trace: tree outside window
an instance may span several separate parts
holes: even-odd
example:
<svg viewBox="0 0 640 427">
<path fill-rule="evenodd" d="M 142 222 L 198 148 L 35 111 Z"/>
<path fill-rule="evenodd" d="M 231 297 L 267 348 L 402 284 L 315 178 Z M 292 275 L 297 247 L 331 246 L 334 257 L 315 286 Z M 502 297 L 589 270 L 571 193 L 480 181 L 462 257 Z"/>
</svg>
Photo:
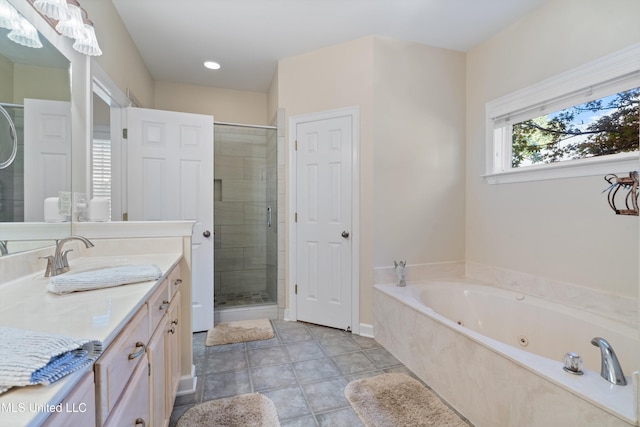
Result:
<svg viewBox="0 0 640 427">
<path fill-rule="evenodd" d="M 634 88 L 558 111 L 514 124 L 512 128 L 512 168 L 537 164 L 545 164 L 568 160 L 578 159 L 627 152 L 638 151 L 640 130 L 640 88 Z"/>
</svg>

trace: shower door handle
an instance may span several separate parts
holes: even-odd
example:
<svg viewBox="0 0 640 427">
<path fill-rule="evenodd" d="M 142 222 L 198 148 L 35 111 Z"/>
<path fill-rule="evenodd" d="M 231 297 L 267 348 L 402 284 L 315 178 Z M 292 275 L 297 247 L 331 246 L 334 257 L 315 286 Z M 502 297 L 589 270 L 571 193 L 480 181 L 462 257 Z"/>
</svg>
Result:
<svg viewBox="0 0 640 427">
<path fill-rule="evenodd" d="M 272 210 L 270 206 L 268 206 L 267 209 L 267 227 L 271 228 L 272 216 Z"/>
</svg>

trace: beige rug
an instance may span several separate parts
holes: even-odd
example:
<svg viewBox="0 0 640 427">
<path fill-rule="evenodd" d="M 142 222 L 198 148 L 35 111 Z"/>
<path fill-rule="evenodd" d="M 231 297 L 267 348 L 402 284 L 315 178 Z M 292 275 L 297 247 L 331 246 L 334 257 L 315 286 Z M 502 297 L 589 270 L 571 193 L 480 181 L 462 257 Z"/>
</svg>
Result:
<svg viewBox="0 0 640 427">
<path fill-rule="evenodd" d="M 178 420 L 177 427 L 202 427 L 206 426 L 227 427 L 279 427 L 280 425 L 275 405 L 272 400 L 260 393 L 251 393 L 204 402 L 189 409 Z"/>
<path fill-rule="evenodd" d="M 462 427 L 468 427 L 467 423 L 460 418 L 455 412 L 441 401 L 439 397 L 429 390 L 416 380 L 404 374 L 398 373 L 389 373 L 350 382 L 345 389 L 345 394 L 352 407 L 367 427 L 415 426 Z"/>
<path fill-rule="evenodd" d="M 206 346 L 210 346 L 250 341 L 269 339 L 273 337 L 274 333 L 269 319 L 260 319 L 258 320 L 251 320 L 227 322 L 217 324 L 212 329 L 208 331 L 205 343 Z"/>
</svg>

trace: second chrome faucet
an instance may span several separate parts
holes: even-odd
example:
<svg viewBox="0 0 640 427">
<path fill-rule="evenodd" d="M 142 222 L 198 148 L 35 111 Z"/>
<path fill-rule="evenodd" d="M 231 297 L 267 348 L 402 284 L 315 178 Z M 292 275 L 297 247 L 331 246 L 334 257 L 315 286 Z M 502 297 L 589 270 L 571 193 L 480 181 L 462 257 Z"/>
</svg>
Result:
<svg viewBox="0 0 640 427">
<path fill-rule="evenodd" d="M 64 244 L 72 240 L 78 240 L 84 243 L 86 248 L 90 248 L 95 245 L 87 238 L 80 236 L 73 235 L 56 241 L 56 248 L 53 256 L 44 257 L 49 260 L 48 261 L 45 277 L 54 276 L 69 271 L 69 265 L 67 257 L 68 252 L 72 251 L 72 249 L 63 251 Z"/>
<path fill-rule="evenodd" d="M 591 341 L 591 344 L 600 348 L 601 354 L 601 376 L 608 381 L 614 384 L 623 386 L 627 384 L 622 368 L 616 355 L 612 347 L 606 339 L 598 337 L 594 337 Z"/>
</svg>

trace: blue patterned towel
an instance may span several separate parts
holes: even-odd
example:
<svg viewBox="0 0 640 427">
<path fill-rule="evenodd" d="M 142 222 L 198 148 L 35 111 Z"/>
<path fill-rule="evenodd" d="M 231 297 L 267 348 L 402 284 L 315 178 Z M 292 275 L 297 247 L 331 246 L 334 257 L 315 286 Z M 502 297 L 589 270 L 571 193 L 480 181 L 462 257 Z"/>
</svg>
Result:
<svg viewBox="0 0 640 427">
<path fill-rule="evenodd" d="M 160 279 L 162 272 L 157 266 L 148 264 L 142 264 L 140 265 L 130 265 L 105 268 L 72 274 L 64 274 L 52 277 L 47 287 L 47 291 L 57 294 L 63 294 L 72 292 L 99 289 Z"/>
<path fill-rule="evenodd" d="M 80 339 L 53 334 L 18 329 L 6 327 L 0 327 L 0 395 L 13 387 L 39 384 L 48 385 L 94 362 L 102 352 L 102 344 L 99 340 Z"/>
</svg>

